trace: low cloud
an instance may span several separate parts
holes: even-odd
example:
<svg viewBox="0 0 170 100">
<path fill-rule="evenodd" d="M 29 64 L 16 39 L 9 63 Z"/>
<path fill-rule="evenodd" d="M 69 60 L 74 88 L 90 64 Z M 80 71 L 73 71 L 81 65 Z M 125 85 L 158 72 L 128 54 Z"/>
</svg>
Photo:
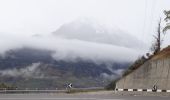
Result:
<svg viewBox="0 0 170 100">
<path fill-rule="evenodd" d="M 110 80 L 114 80 L 122 76 L 123 73 L 125 69 L 116 69 L 118 70 L 113 70 L 112 74 L 113 72 L 113 74 L 110 75 L 106 73 L 102 73 L 100 76 L 105 79 Z"/>
<path fill-rule="evenodd" d="M 137 50 L 133 48 L 130 48 L 119 46 L 109 44 L 101 43 L 97 43 L 85 41 L 74 39 L 68 39 L 57 37 L 50 36 L 38 37 L 30 37 L 15 36 L 11 37 L 7 37 L 2 39 L 0 36 L 0 47 L 3 49 L 0 49 L 0 53 L 3 54 L 7 51 L 13 49 L 15 49 L 25 47 L 33 48 L 37 49 L 48 50 L 53 51 L 52 57 L 57 60 L 68 60 L 73 61 L 80 58 L 86 60 L 101 61 L 121 61 L 133 61 L 144 52 L 137 49 Z"/>
<path fill-rule="evenodd" d="M 6 51 L 13 49 L 23 48 L 24 47 L 37 49 L 48 50 L 53 51 L 52 57 L 57 60 L 76 61 L 77 59 L 90 60 L 96 62 L 129 62 L 134 61 L 134 60 L 145 52 L 145 49 L 142 49 L 144 44 L 133 36 L 122 31 L 118 30 L 114 30 L 110 29 L 110 30 L 94 22 L 87 20 L 83 21 L 77 20 L 67 24 L 62 25 L 57 31 L 48 35 L 41 35 L 41 34 L 30 36 L 24 34 L 18 35 L 6 33 L 5 34 L 1 33 L 0 34 L 0 55 L 4 55 Z"/>
<path fill-rule="evenodd" d="M 41 73 L 38 69 L 38 68 L 40 64 L 41 63 L 33 63 L 32 65 L 24 67 L 25 68 L 15 69 L 17 68 L 11 69 L 0 70 L 0 75 L 3 76 L 18 77 L 22 77 L 26 78 L 37 77 L 38 76 L 39 77 L 43 77 L 43 73 L 42 75 Z"/>
</svg>

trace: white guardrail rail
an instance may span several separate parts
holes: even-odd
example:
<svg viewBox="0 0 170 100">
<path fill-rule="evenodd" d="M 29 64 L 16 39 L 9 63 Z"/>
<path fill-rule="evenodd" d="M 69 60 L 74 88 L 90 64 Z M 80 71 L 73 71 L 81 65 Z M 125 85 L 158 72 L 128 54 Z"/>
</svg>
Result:
<svg viewBox="0 0 170 100">
<path fill-rule="evenodd" d="M 90 88 L 72 88 L 68 89 L 70 88 L 62 89 L 62 90 L 55 88 L 57 89 L 47 89 L 49 88 L 43 89 L 37 89 L 39 88 L 31 89 L 27 88 L 23 89 L 14 88 L 16 89 L 14 89 L 0 88 L 0 93 L 65 93 L 69 91 L 67 90 L 101 90 L 105 88 L 101 87 L 92 87 Z"/>
</svg>

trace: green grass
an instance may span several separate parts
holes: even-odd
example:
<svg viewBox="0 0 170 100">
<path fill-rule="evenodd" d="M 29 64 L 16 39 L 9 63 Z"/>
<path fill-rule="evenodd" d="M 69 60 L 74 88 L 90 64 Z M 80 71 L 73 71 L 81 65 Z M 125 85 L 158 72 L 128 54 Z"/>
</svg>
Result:
<svg viewBox="0 0 170 100">
<path fill-rule="evenodd" d="M 105 89 L 70 89 L 65 92 L 67 93 L 75 93 L 88 92 L 92 92 L 105 91 Z"/>
</svg>

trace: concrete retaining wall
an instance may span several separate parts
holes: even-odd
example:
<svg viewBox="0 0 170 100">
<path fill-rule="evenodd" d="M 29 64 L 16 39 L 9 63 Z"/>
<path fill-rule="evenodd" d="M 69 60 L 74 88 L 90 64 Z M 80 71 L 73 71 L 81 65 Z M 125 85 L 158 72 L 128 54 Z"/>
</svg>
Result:
<svg viewBox="0 0 170 100">
<path fill-rule="evenodd" d="M 119 80 L 116 85 L 116 88 L 121 89 L 152 89 L 154 84 L 155 85 L 156 85 L 158 89 L 165 90 L 170 90 L 170 57 L 161 59 L 154 60 L 150 60 L 144 64 L 139 68 L 133 72 Z"/>
</svg>

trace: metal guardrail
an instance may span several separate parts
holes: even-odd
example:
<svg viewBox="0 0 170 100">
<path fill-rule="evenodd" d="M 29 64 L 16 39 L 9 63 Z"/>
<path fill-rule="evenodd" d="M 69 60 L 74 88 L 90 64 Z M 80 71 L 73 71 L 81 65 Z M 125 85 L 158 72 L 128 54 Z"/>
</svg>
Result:
<svg viewBox="0 0 170 100">
<path fill-rule="evenodd" d="M 55 89 L 51 90 L 53 89 L 37 89 L 39 88 L 31 89 L 26 88 L 24 89 L 20 89 L 16 88 L 12 89 L 2 88 L 0 88 L 0 93 L 59 93 L 66 92 L 66 90 L 61 90 Z"/>
<path fill-rule="evenodd" d="M 63 93 L 67 91 L 68 90 L 0 90 L 0 93 Z"/>
<path fill-rule="evenodd" d="M 0 93 L 65 93 L 69 91 L 67 90 L 71 90 L 70 89 L 66 89 L 62 90 L 55 89 L 51 90 L 53 89 L 37 89 L 39 88 L 33 89 L 27 89 L 29 88 L 21 89 L 16 89 L 18 88 L 14 89 L 0 88 Z M 105 88 L 101 87 L 92 87 L 90 88 L 71 88 L 72 91 L 73 90 L 101 90 Z"/>
</svg>

